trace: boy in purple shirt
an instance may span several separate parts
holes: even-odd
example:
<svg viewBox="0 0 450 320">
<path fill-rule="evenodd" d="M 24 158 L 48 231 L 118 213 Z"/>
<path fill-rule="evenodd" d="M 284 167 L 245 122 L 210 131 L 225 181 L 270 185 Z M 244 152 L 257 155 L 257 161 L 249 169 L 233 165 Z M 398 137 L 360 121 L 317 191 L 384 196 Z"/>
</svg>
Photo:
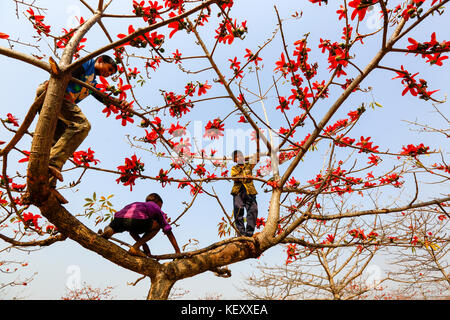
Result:
<svg viewBox="0 0 450 320">
<path fill-rule="evenodd" d="M 121 233 L 127 230 L 136 242 L 129 250 L 130 254 L 137 255 L 143 255 L 139 249 L 142 245 L 143 250 L 146 255 L 150 256 L 150 249 L 146 243 L 156 235 L 161 229 L 168 238 L 174 248 L 176 253 L 181 253 L 171 228 L 166 219 L 165 215 L 161 210 L 163 201 L 158 194 L 152 193 L 146 197 L 146 202 L 135 202 L 128 205 L 119 211 L 115 213 L 114 218 L 108 227 L 107 226 L 101 236 L 108 239 L 115 233 Z M 142 237 L 138 235 L 144 233 Z"/>
</svg>

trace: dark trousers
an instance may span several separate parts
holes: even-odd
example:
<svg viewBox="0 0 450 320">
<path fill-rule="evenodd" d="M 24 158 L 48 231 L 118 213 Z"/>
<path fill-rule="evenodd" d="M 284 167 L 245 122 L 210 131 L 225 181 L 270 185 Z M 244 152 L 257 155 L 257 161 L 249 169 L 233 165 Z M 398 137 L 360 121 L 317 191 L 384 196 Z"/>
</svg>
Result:
<svg viewBox="0 0 450 320">
<path fill-rule="evenodd" d="M 257 218 L 258 216 L 258 208 L 256 199 L 256 195 L 251 195 L 247 194 L 246 190 L 243 186 L 237 194 L 233 195 L 233 201 L 235 225 L 241 235 L 248 236 L 252 236 L 254 232 Z M 245 226 L 244 219 L 244 210 L 248 211 L 247 212 L 246 219 L 247 224 Z"/>
</svg>

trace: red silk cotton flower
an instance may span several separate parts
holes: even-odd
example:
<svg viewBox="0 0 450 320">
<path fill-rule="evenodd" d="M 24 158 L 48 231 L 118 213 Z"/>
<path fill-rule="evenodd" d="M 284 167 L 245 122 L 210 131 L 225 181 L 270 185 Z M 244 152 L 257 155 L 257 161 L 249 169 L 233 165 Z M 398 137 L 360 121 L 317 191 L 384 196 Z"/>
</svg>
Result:
<svg viewBox="0 0 450 320">
<path fill-rule="evenodd" d="M 205 132 L 204 137 L 208 137 L 212 139 L 213 140 L 220 137 L 221 136 L 223 136 L 224 126 L 223 122 L 218 118 L 217 118 L 212 121 L 213 122 L 209 121 L 205 128 Z"/>
<path fill-rule="evenodd" d="M 135 154 L 130 158 L 125 158 L 125 165 L 116 167 L 120 173 L 120 177 L 115 181 L 118 183 L 122 182 L 126 186 L 130 186 L 130 192 L 134 184 L 135 186 L 135 181 L 144 169 L 144 164 L 139 160 Z"/>
<path fill-rule="evenodd" d="M 378 2 L 378 0 L 354 0 L 350 2 L 349 1 L 348 5 L 353 8 L 355 8 L 355 9 L 352 13 L 351 18 L 352 20 L 358 15 L 359 22 L 363 20 L 369 7 Z"/>
<path fill-rule="evenodd" d="M 100 161 L 94 158 L 94 154 L 95 152 L 90 148 L 89 147 L 87 151 L 78 151 L 73 153 L 73 159 L 76 164 L 82 166 L 90 167 L 90 163 L 94 163 L 96 165 Z"/>
<path fill-rule="evenodd" d="M 19 125 L 17 121 L 17 118 L 16 118 L 10 113 L 7 114 L 7 120 L 6 118 L 5 122 L 10 123 L 17 127 L 19 127 Z"/>
</svg>

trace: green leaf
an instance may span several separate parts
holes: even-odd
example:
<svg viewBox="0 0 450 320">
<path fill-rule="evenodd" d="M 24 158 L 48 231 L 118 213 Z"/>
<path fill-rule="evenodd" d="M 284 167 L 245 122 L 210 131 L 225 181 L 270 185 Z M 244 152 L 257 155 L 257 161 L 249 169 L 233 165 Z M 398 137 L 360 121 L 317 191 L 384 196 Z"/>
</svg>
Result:
<svg viewBox="0 0 450 320">
<path fill-rule="evenodd" d="M 382 108 L 383 106 L 377 102 L 374 102 L 376 106 Z"/>
</svg>

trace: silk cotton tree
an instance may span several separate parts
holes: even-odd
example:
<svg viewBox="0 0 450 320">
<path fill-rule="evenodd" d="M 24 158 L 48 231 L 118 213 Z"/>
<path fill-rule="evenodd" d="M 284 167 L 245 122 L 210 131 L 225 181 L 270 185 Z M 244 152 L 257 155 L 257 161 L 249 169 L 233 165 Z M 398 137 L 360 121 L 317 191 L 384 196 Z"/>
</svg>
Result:
<svg viewBox="0 0 450 320">
<path fill-rule="evenodd" d="M 448 0 L 408 1 L 339 1 L 339 7 L 326 1 L 302 2 L 305 12 L 316 6 L 343 30 L 338 36 L 317 34 L 313 26 L 300 37 L 297 30 L 306 17 L 298 8 L 291 8 L 286 17 L 273 6 L 274 26 L 266 40 L 256 44 L 249 40 L 259 27 L 247 25 L 246 17 L 235 13 L 244 2 L 229 0 L 190 1 L 130 1 L 127 12 L 112 12 L 113 1 L 98 1 L 97 7 L 80 0 L 90 13 L 89 17 L 79 17 L 77 27 L 59 33 L 47 22 L 52 15 L 51 9 L 41 8 L 36 1 L 29 4 L 15 0 L 17 13 L 21 10 L 34 28 L 36 44 L 23 41 L 20 35 L 2 29 L 0 54 L 23 63 L 27 63 L 48 73 L 48 89 L 35 101 L 20 124 L 11 109 L 6 111 L 2 123 L 12 136 L 2 141 L 2 221 L 19 221 L 23 238 L 9 237 L 7 225 L 0 236 L 10 246 L 47 246 L 69 238 L 113 263 L 151 279 L 148 299 L 167 299 L 176 281 L 210 271 L 224 277 L 231 276 L 227 266 L 237 262 L 261 257 L 269 248 L 288 245 L 287 260 L 299 258 L 296 246 L 314 249 L 341 246 L 358 247 L 399 245 L 412 246 L 417 244 L 413 230 L 396 234 L 395 228 L 389 228 L 390 233 L 369 233 L 375 221 L 422 208 L 433 211 L 441 223 L 447 223 L 446 205 L 450 197 L 443 191 L 448 180 L 448 166 L 440 146 L 428 146 L 419 141 L 405 141 L 399 150 L 376 144 L 377 124 L 364 125 L 365 134 L 359 137 L 353 134 L 380 104 L 374 100 L 364 103 L 378 83 L 369 81 L 372 74 L 384 74 L 386 80 L 401 84 L 400 96 L 415 96 L 424 105 L 445 103 L 445 98 L 434 87 L 433 79 L 419 79 L 417 68 L 445 68 L 450 43 L 441 38 L 441 31 L 413 38 L 412 33 L 443 15 Z M 202 196 L 217 200 L 218 210 L 207 218 L 217 220 L 219 241 L 215 240 L 198 250 L 141 257 L 133 256 L 114 242 L 105 240 L 83 223 L 76 212 L 69 212 L 49 190 L 48 161 L 59 110 L 68 81 L 74 81 L 106 99 L 113 97 L 128 101 L 127 108 L 111 99 L 111 103 L 102 110 L 105 116 L 118 120 L 110 126 L 132 127 L 140 132 L 139 136 L 128 136 L 129 144 L 138 150 L 147 150 L 153 166 L 161 159 L 166 160 L 153 176 L 144 170 L 151 165 L 135 155 L 121 154 L 123 159 L 117 167 L 102 167 L 102 154 L 95 154 L 95 146 L 76 152 L 65 172 L 79 169 L 83 172 L 69 187 L 83 188 L 83 178 L 94 172 L 114 176 L 111 180 L 130 190 L 139 183 L 156 183 L 185 200 L 186 207 L 172 223 L 188 218 L 193 211 L 205 209 L 196 205 Z M 260 140 L 262 160 L 251 177 L 270 197 L 267 203 L 260 202 L 259 232 L 252 237 L 232 236 L 233 216 L 226 208 L 224 197 L 216 192 L 214 186 L 224 182 L 233 183 L 229 173 L 231 155 L 215 150 L 206 150 L 187 135 L 197 120 L 192 114 L 198 108 L 210 116 L 203 129 L 202 138 L 216 140 L 226 137 L 226 129 L 241 126 L 249 130 L 249 140 Z M 108 51 L 112 51 L 120 70 L 112 81 L 101 78 L 96 88 L 73 79 L 70 73 L 83 63 Z M 326 221 L 348 220 L 355 221 L 355 229 L 332 237 L 349 240 L 334 243 L 330 239 L 319 244 L 307 231 Z M 178 67 L 170 78 L 187 77 L 188 81 L 177 90 L 154 86 L 158 83 L 145 81 L 165 76 L 156 72 L 166 64 Z M 375 205 L 365 200 L 374 192 L 402 192 L 409 183 L 417 189 L 406 199 Z M 22 153 L 28 169 L 12 179 L 8 175 L 8 159 L 12 153 Z M 88 52 L 84 47 L 98 25 L 109 42 Z M 372 9 L 380 13 L 380 26 L 369 33 L 363 33 L 360 27 Z M 436 183 L 439 188 L 431 197 L 420 197 L 418 190 L 425 186 L 415 178 L 419 174 Z M 392 64 L 391 55 L 417 55 L 415 66 Z M 335 212 L 330 204 L 348 197 L 359 198 L 346 210 Z M 153 106 L 145 90 L 160 91 L 159 106 Z M 18 142 L 31 136 L 30 151 L 17 148 Z M 275 47 L 277 59 L 268 67 L 266 53 Z M 191 46 L 177 47 L 176 37 L 185 37 Z M 119 25 L 122 31 L 114 35 L 107 27 L 107 23 Z M 48 44 L 50 51 L 44 55 L 41 40 Z M 239 43 L 245 44 L 241 53 L 232 48 Z M 306 166 L 309 157 L 313 158 L 314 170 Z M 426 239 L 437 245 L 446 239 Z M 28 130 L 36 117 L 37 121 L 32 134 Z M 370 40 L 377 44 L 365 52 Z M 357 59 L 363 52 L 368 59 Z M 26 176 L 26 184 L 17 185 Z M 19 48 L 29 49 L 30 53 L 22 52 Z"/>
</svg>

